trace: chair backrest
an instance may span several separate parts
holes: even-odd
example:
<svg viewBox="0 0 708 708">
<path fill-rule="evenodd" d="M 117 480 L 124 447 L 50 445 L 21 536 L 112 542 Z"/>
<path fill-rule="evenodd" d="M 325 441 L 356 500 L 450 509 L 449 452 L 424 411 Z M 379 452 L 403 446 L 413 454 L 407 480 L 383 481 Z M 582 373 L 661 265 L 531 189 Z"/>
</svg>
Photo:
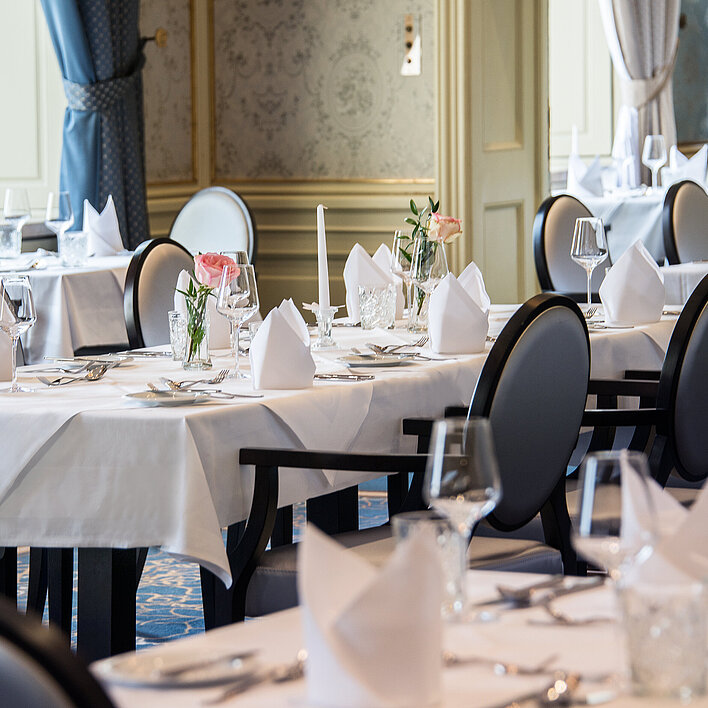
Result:
<svg viewBox="0 0 708 708">
<path fill-rule="evenodd" d="M 35 618 L 18 614 L 13 605 L 3 598 L 0 603 L 0 703 L 4 706 L 40 706 L 44 708 L 112 708 L 113 704 L 83 663 L 71 651 L 63 637 L 50 628 L 45 627 Z"/>
<path fill-rule="evenodd" d="M 179 274 L 182 270 L 192 271 L 194 266 L 192 255 L 184 246 L 168 238 L 159 238 L 143 242 L 135 251 L 127 270 L 124 294 L 124 313 L 129 341 L 131 349 L 170 343 L 169 333 L 168 312 L 174 308 L 174 292 Z"/>
<path fill-rule="evenodd" d="M 586 399 L 590 367 L 590 347 L 586 323 L 578 306 L 566 296 L 542 293 L 532 298 L 520 307 L 503 329 L 488 356 L 479 379 L 469 410 L 470 416 L 484 416 L 490 419 L 498 458 L 502 487 L 502 499 L 487 520 L 499 530 L 513 530 L 530 521 L 540 510 L 566 472 L 566 467 L 577 441 Z"/>
<path fill-rule="evenodd" d="M 256 228 L 253 216 L 247 204 L 241 197 L 230 190 L 222 187 L 210 187 L 197 192 L 183 207 L 173 222 L 169 237 L 182 244 L 193 254 L 210 251 L 214 252 L 243 250 L 248 253 L 250 263 L 254 263 L 256 255 Z"/>
<path fill-rule="evenodd" d="M 534 260 L 541 288 L 545 291 L 553 291 L 563 293 L 576 300 L 586 300 L 587 278 L 584 269 L 571 260 L 570 253 L 576 218 L 593 216 L 590 210 L 575 197 L 565 194 L 550 197 L 541 204 L 534 219 L 533 230 Z M 594 270 L 591 285 L 592 293 L 596 294 L 603 279 L 605 267 L 610 266 L 609 257 Z"/>
<path fill-rule="evenodd" d="M 657 395 L 657 408 L 669 410 L 665 424 L 657 426 L 657 433 L 667 437 L 676 471 L 687 480 L 698 481 L 708 478 L 708 373 L 708 276 L 706 276 L 694 290 L 685 305 L 673 331 L 662 368 Z"/>
<path fill-rule="evenodd" d="M 667 258 L 670 264 L 690 262 L 708 258 L 708 193 L 698 184 L 688 179 L 674 184 L 668 189 L 665 197 L 662 215 L 662 225 L 664 245 Z"/>
</svg>

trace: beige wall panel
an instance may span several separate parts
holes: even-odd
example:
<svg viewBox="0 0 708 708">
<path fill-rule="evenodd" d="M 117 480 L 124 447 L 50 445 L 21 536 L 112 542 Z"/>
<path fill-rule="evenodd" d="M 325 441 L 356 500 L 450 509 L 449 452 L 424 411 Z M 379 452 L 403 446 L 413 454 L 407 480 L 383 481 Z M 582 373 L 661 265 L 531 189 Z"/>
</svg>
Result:
<svg viewBox="0 0 708 708">
<path fill-rule="evenodd" d="M 519 289 L 514 293 L 511 283 L 520 281 L 523 274 L 519 272 L 524 258 L 524 211 L 522 202 L 488 205 L 484 208 L 484 241 L 480 245 L 481 257 L 478 263 L 485 274 L 485 285 L 493 303 L 517 302 L 524 299 L 524 293 Z"/>
</svg>

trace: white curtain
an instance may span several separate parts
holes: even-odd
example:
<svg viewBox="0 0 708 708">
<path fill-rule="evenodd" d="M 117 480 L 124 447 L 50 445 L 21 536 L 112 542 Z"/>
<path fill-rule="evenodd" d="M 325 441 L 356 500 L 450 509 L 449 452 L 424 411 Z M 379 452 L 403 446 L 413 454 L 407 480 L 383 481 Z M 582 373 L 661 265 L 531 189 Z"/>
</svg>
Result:
<svg viewBox="0 0 708 708">
<path fill-rule="evenodd" d="M 678 43 L 680 0 L 598 0 L 605 33 L 614 66 L 620 78 L 622 103 L 619 113 L 612 153 L 628 186 L 637 186 L 641 181 L 641 152 L 645 137 L 650 134 L 663 134 L 668 149 L 677 142 L 673 97 L 672 77 Z M 648 177 L 648 170 L 643 177 Z"/>
</svg>

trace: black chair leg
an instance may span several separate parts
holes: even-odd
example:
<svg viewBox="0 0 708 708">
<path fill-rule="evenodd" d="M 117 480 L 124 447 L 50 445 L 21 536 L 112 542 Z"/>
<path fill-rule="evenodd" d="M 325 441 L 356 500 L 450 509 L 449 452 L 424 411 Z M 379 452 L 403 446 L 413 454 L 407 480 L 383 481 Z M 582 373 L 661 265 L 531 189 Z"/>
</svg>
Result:
<svg viewBox="0 0 708 708">
<path fill-rule="evenodd" d="M 44 549 L 47 559 L 47 567 L 49 606 L 49 622 L 63 632 L 67 639 L 70 639 L 72 619 L 73 601 L 74 553 L 72 548 L 52 548 Z"/>
<path fill-rule="evenodd" d="M 17 549 L 14 547 L 0 547 L 0 594 L 6 597 L 17 606 Z"/>
<path fill-rule="evenodd" d="M 289 506 L 278 509 L 273 530 L 271 537 L 271 546 L 272 548 L 293 543 L 293 506 Z"/>
<path fill-rule="evenodd" d="M 40 618 L 43 616 L 47 598 L 48 586 L 48 564 L 47 549 L 43 548 L 30 548 L 29 563 L 29 570 L 28 591 L 26 612 L 34 614 Z"/>
</svg>

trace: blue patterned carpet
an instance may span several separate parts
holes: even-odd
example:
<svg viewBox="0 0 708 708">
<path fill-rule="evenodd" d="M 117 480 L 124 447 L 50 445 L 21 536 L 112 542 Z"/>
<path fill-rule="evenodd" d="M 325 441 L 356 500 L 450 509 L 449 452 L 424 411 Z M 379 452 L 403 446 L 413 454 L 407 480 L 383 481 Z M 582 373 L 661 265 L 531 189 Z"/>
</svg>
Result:
<svg viewBox="0 0 708 708">
<path fill-rule="evenodd" d="M 137 595 L 137 645 L 139 649 L 204 631 L 202 609 L 199 567 L 193 563 L 180 562 L 169 555 L 150 548 Z M 360 526 L 367 527 L 382 524 L 387 518 L 386 495 L 371 492 L 359 494 Z M 18 605 L 24 611 L 27 589 L 29 551 L 24 549 L 18 552 Z M 300 537 L 305 521 L 304 503 L 294 507 L 294 534 L 297 541 Z M 75 645 L 76 619 L 74 615 L 71 645 Z M 74 582 L 74 609 L 76 606 L 76 572 Z"/>
</svg>

